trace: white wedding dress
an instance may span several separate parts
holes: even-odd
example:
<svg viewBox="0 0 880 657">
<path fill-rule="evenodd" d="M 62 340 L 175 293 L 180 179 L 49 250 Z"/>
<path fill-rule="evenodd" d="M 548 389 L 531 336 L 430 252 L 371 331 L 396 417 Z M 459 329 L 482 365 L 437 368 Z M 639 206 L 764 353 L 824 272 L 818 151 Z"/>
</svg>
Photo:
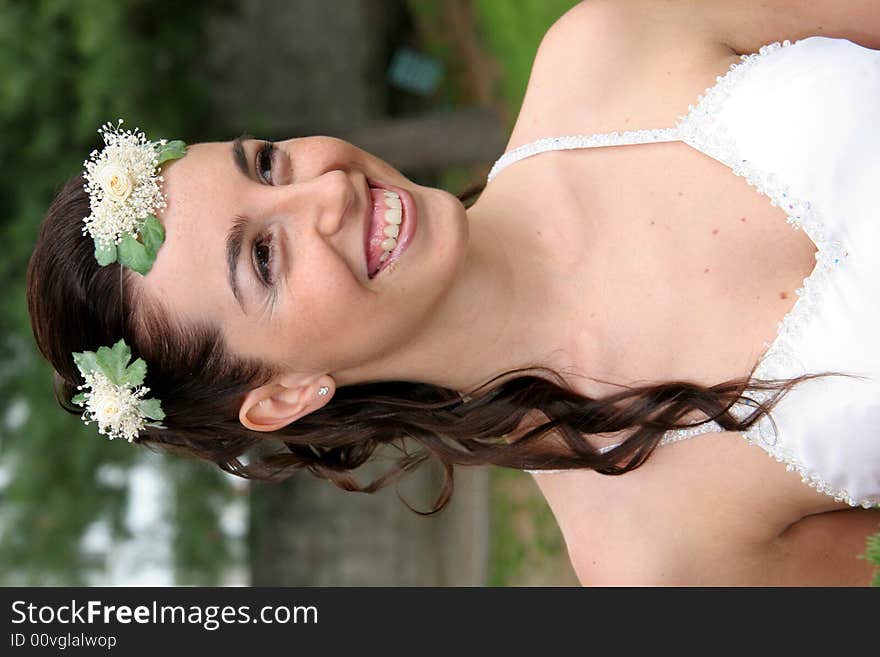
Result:
<svg viewBox="0 0 880 657">
<path fill-rule="evenodd" d="M 489 181 L 515 161 L 550 150 L 632 145 L 678 140 L 723 163 L 785 211 L 794 229 L 802 228 L 818 248 L 816 266 L 798 291 L 798 301 L 779 325 L 777 336 L 756 369 L 756 379 L 784 379 L 807 373 L 842 372 L 864 378 L 824 377 L 797 384 L 770 413 L 742 436 L 802 475 L 803 482 L 853 506 L 880 507 L 880 206 L 880 52 L 840 39 L 812 37 L 795 42 L 774 43 L 742 58 L 692 105 L 674 127 L 606 134 L 549 137 L 505 153 L 490 171 Z M 707 422 L 692 429 L 667 432 L 661 445 L 723 429 L 714 422 Z M 750 409 L 742 403 L 733 409 L 742 418 Z M 752 397 L 763 400 L 770 393 L 751 392 Z"/>
</svg>

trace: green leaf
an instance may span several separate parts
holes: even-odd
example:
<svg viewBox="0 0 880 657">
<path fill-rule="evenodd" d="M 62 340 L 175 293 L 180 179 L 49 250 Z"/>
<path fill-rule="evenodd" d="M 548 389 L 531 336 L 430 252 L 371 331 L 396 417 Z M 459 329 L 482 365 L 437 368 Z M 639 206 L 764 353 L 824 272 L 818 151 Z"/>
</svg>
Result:
<svg viewBox="0 0 880 657">
<path fill-rule="evenodd" d="M 86 402 L 86 393 L 80 393 L 71 398 L 71 403 L 81 405 Z"/>
<path fill-rule="evenodd" d="M 143 385 L 146 373 L 146 364 L 140 357 L 125 370 L 125 373 L 123 379 L 123 385 L 131 387 Z"/>
<path fill-rule="evenodd" d="M 139 407 L 142 413 L 147 417 L 154 420 L 161 420 L 165 418 L 165 414 L 161 407 L 159 399 L 152 398 L 139 401 Z"/>
<path fill-rule="evenodd" d="M 97 362 L 104 374 L 116 385 L 124 385 L 127 364 L 130 357 L 130 351 L 121 339 L 112 349 L 105 346 L 99 348 L 96 355 Z"/>
<path fill-rule="evenodd" d="M 115 244 L 106 249 L 96 245 L 95 250 L 95 257 L 100 266 L 106 266 L 117 261 L 117 248 Z"/>
<path fill-rule="evenodd" d="M 129 234 L 124 237 L 122 241 L 118 246 L 118 259 L 120 263 L 143 275 L 148 273 L 156 257 L 148 253 L 144 245 L 139 242 Z"/>
<path fill-rule="evenodd" d="M 95 370 L 100 370 L 95 353 L 90 351 L 83 352 L 73 352 L 73 359 L 84 378 L 88 372 Z"/>
<path fill-rule="evenodd" d="M 165 238 L 165 232 L 163 226 L 154 215 L 149 215 L 144 223 L 141 227 L 139 233 L 140 238 L 148 254 L 155 260 L 156 255 Z"/>
<path fill-rule="evenodd" d="M 173 140 L 160 147 L 158 151 L 158 165 L 162 165 L 165 161 L 182 158 L 186 153 L 186 145 L 183 141 L 177 140 Z"/>
<path fill-rule="evenodd" d="M 128 365 L 132 355 L 130 349 L 123 339 L 119 339 L 113 346 L 111 351 L 114 357 L 123 369 Z"/>
</svg>

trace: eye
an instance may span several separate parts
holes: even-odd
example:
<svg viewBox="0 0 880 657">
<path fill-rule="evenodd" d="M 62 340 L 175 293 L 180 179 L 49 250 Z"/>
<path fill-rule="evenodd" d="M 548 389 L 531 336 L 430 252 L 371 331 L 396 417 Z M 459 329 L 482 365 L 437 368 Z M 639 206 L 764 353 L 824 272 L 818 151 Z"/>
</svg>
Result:
<svg viewBox="0 0 880 657">
<path fill-rule="evenodd" d="M 274 143 L 265 141 L 257 152 L 255 160 L 255 171 L 260 181 L 266 184 L 273 184 L 272 179 L 273 157 L 276 151 Z"/>
<path fill-rule="evenodd" d="M 253 246 L 253 257 L 258 276 L 266 287 L 271 287 L 274 281 L 272 271 L 272 266 L 274 251 L 271 234 L 262 234 L 255 239 Z"/>
</svg>

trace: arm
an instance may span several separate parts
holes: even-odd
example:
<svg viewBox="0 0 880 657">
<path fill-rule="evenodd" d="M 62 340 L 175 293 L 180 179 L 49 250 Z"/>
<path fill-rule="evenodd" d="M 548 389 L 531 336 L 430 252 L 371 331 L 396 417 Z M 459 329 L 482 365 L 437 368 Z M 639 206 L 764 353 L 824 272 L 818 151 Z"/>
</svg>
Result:
<svg viewBox="0 0 880 657">
<path fill-rule="evenodd" d="M 784 531 L 771 548 L 777 565 L 772 568 L 783 584 L 790 582 L 794 585 L 870 586 L 874 571 L 873 564 L 856 556 L 865 553 L 867 537 L 880 530 L 880 510 L 856 508 L 807 516 Z M 810 581 L 804 581 L 805 575 Z"/>
<path fill-rule="evenodd" d="M 589 586 L 839 586 L 870 587 L 875 566 L 859 556 L 865 552 L 867 538 L 880 528 L 880 510 L 857 508 L 811 515 L 792 525 L 773 541 L 750 544 L 720 540 L 686 540 L 682 536 L 674 543 L 653 541 L 634 535 L 603 555 L 572 562 L 582 585 Z M 716 538 L 725 535 L 719 531 Z"/>
<path fill-rule="evenodd" d="M 875 0 L 767 0 L 761 3 L 750 0 L 677 0 L 678 4 L 701 5 L 700 9 L 694 6 L 694 15 L 700 16 L 699 21 L 706 21 L 709 32 L 738 53 L 753 53 L 762 45 L 786 39 L 793 41 L 811 36 L 823 36 L 847 39 L 869 48 L 880 49 L 880 4 Z"/>
</svg>

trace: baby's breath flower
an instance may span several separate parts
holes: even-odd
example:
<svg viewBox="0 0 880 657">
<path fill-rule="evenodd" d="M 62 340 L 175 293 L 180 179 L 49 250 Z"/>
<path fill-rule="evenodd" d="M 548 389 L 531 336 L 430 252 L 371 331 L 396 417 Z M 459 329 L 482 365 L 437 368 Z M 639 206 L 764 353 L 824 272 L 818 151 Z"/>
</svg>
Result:
<svg viewBox="0 0 880 657">
<path fill-rule="evenodd" d="M 85 384 L 77 389 L 92 388 L 83 394 L 84 400 L 76 403 L 85 408 L 82 418 L 87 426 L 92 421 L 97 422 L 99 432 L 113 439 L 121 436 L 131 443 L 146 423 L 146 417 L 140 407 L 140 401 L 149 390 L 147 387 L 139 386 L 134 389 L 112 383 L 101 371 L 93 370 L 84 374 Z"/>
<path fill-rule="evenodd" d="M 123 131 L 121 118 L 115 126 L 108 122 L 99 131 L 106 146 L 100 151 L 93 151 L 84 163 L 86 180 L 84 188 L 90 197 L 90 215 L 84 219 L 83 234 L 88 233 L 102 249 L 118 244 L 126 233 L 137 235 L 139 226 L 148 216 L 165 207 L 166 202 L 160 188 L 163 178 L 158 175 L 159 160 L 155 144 L 164 145 L 166 141 L 148 142 L 143 132 Z"/>
</svg>

